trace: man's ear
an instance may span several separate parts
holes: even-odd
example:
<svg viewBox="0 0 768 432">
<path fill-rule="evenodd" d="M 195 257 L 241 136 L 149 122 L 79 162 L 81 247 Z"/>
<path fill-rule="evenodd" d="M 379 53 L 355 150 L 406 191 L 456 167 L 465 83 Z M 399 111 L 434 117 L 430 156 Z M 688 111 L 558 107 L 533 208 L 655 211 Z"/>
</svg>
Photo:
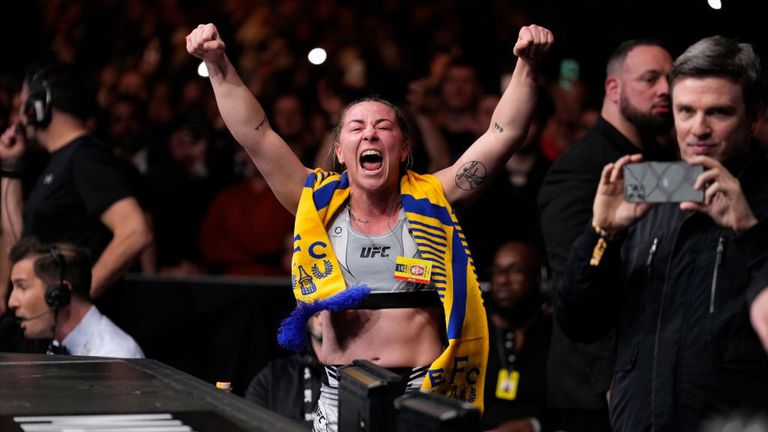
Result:
<svg viewBox="0 0 768 432">
<path fill-rule="evenodd" d="M 612 102 L 617 103 L 619 102 L 621 89 L 621 82 L 617 77 L 613 76 L 609 76 L 606 80 L 604 85 L 606 97 Z"/>
<path fill-rule="evenodd" d="M 758 106 L 756 112 L 751 116 L 750 121 L 750 131 L 752 136 L 755 137 L 758 126 L 760 126 L 764 128 L 768 126 L 768 108 L 765 104 L 761 102 Z"/>
</svg>

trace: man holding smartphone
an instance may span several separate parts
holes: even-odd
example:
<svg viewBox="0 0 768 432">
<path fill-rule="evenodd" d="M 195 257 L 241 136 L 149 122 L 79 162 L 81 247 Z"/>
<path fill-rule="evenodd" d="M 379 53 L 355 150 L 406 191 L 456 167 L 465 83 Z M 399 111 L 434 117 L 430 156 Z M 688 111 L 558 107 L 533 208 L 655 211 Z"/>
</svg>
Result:
<svg viewBox="0 0 768 432">
<path fill-rule="evenodd" d="M 545 241 L 548 261 L 552 270 L 554 286 L 561 284 L 569 251 L 592 217 L 591 206 L 603 166 L 625 155 L 642 151 L 649 159 L 664 159 L 659 153 L 668 152 L 672 145 L 662 146 L 662 141 L 669 141 L 672 123 L 667 76 L 672 66 L 673 58 L 658 41 L 651 39 L 631 39 L 620 44 L 609 57 L 606 68 L 605 95 L 600 114 L 595 124 L 580 141 L 571 146 L 567 152 L 554 161 L 544 180 L 538 199 L 543 237 Z M 570 340 L 560 328 L 560 323 L 554 323 L 547 368 L 548 400 L 554 418 L 553 427 L 574 432 L 591 432 L 610 431 L 607 409 L 606 395 L 611 379 L 615 339 L 613 331 L 594 343 L 582 344 Z"/>
<path fill-rule="evenodd" d="M 604 167 L 593 205 L 593 226 L 577 240 L 570 254 L 565 282 L 555 295 L 556 315 L 563 330 L 575 340 L 594 341 L 614 328 L 617 332 L 617 349 L 610 395 L 611 422 L 614 430 L 697 430 L 708 418 L 737 410 L 755 413 L 768 406 L 768 359 L 750 322 L 749 308 L 767 282 L 755 280 L 755 272 L 768 257 L 768 159 L 750 135 L 760 110 L 761 78 L 760 62 L 751 46 L 718 36 L 703 39 L 690 47 L 675 61 L 669 76 L 673 113 L 680 154 L 685 162 L 705 168 L 692 186 L 704 192 L 704 201 L 656 204 L 624 201 L 623 167 L 643 160 L 641 155 L 628 155 Z"/>
</svg>

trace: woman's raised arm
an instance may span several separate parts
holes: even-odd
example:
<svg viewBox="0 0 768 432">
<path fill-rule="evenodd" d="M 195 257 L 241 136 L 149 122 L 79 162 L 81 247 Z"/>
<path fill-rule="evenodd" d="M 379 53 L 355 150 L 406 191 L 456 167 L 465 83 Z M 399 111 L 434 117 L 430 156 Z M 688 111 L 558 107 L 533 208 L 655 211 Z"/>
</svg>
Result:
<svg viewBox="0 0 768 432">
<path fill-rule="evenodd" d="M 239 144 L 243 146 L 258 169 L 266 180 L 275 195 L 286 209 L 295 214 L 303 185 L 310 170 L 304 166 L 286 143 L 270 126 L 264 110 L 261 105 L 243 82 L 225 53 L 225 45 L 213 23 L 197 26 L 186 38 L 187 51 L 205 62 L 221 116 L 230 132 Z"/>
</svg>

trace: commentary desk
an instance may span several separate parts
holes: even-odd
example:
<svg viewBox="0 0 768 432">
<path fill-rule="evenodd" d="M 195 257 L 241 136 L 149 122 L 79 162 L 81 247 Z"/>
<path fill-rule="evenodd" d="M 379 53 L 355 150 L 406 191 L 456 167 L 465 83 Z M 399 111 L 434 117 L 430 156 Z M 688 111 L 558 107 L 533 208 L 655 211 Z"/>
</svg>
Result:
<svg viewBox="0 0 768 432">
<path fill-rule="evenodd" d="M 130 360 L 90 357 L 66 356 L 50 356 L 39 354 L 0 354 L 0 431 L 22 431 L 18 423 L 29 422 L 25 430 L 66 430 L 38 423 L 39 419 L 29 416 L 58 416 L 87 415 L 80 421 L 86 424 L 69 430 L 106 430 L 105 426 L 87 426 L 93 417 L 101 419 L 103 414 L 134 418 L 125 414 L 144 415 L 151 418 L 166 415 L 182 426 L 150 426 L 156 423 L 145 420 L 146 429 L 135 430 L 153 430 L 215 432 L 265 431 L 276 432 L 291 432 L 303 430 L 299 425 L 274 413 L 257 406 L 239 397 L 216 389 L 213 385 L 157 361 L 145 359 Z"/>
</svg>

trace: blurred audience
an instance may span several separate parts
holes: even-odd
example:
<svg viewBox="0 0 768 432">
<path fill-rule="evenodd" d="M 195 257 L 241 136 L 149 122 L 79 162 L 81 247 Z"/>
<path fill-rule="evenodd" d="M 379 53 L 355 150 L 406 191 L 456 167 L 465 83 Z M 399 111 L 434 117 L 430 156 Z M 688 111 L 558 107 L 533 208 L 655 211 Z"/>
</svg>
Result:
<svg viewBox="0 0 768 432">
<path fill-rule="evenodd" d="M 318 148 L 323 136 L 317 135 L 310 125 L 308 112 L 301 95 L 294 93 L 282 93 L 277 96 L 271 106 L 271 124 L 275 131 L 280 134 L 303 163 L 311 165 L 317 156 Z"/>
<path fill-rule="evenodd" d="M 553 101 L 553 112 L 544 125 L 540 140 L 541 151 L 545 157 L 551 161 L 556 159 L 571 145 L 581 138 L 590 125 L 585 124 L 584 106 L 587 90 L 584 83 L 579 80 L 575 79 L 566 81 L 560 80 L 550 84 L 548 88 L 549 94 Z"/>
<path fill-rule="evenodd" d="M 272 276 L 285 275 L 281 260 L 285 246 L 285 238 L 293 231 L 294 217 L 279 202 L 269 188 L 268 184 L 250 160 L 244 150 L 240 149 L 236 154 L 238 171 L 242 173 L 242 180 L 222 190 L 214 199 L 202 223 L 200 238 L 200 248 L 204 265 L 210 273 L 231 275 Z"/>
<path fill-rule="evenodd" d="M 202 258 L 197 238 L 202 221 L 217 190 L 217 180 L 210 169 L 208 157 L 209 131 L 207 123 L 198 117 L 182 117 L 175 121 L 167 142 L 167 158 L 152 165 L 148 173 L 149 195 L 149 207 L 154 224 L 157 255 L 157 268 L 159 273 L 179 275 L 203 273 Z"/>
<path fill-rule="evenodd" d="M 456 58 L 447 65 L 439 83 L 437 91 L 438 100 L 437 109 L 434 113 L 434 120 L 443 136 L 451 155 L 451 162 L 455 162 L 478 136 L 475 124 L 475 115 L 483 90 L 478 77 L 476 67 L 465 58 Z"/>
</svg>

